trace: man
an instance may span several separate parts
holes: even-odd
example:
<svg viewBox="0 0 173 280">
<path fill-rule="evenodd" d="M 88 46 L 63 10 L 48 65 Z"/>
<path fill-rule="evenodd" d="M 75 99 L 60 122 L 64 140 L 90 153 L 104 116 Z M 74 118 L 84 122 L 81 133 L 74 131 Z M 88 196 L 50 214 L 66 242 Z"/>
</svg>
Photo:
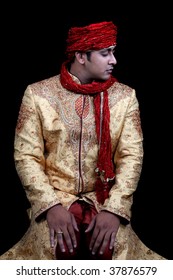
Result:
<svg viewBox="0 0 173 280">
<path fill-rule="evenodd" d="M 149 249 L 141 242 L 132 229 L 130 223 L 133 194 L 137 187 L 141 172 L 143 156 L 143 138 L 141 128 L 139 107 L 134 89 L 117 81 L 112 74 L 113 69 L 117 62 L 114 53 L 116 46 L 117 27 L 111 22 L 101 22 L 82 27 L 72 27 L 68 33 L 66 53 L 68 58 L 63 64 L 59 75 L 32 84 L 27 87 L 21 105 L 15 136 L 14 153 L 16 168 L 31 205 L 31 225 L 22 239 L 12 248 L 1 257 L 5 259 L 143 259 L 157 259 L 163 258 Z"/>
</svg>

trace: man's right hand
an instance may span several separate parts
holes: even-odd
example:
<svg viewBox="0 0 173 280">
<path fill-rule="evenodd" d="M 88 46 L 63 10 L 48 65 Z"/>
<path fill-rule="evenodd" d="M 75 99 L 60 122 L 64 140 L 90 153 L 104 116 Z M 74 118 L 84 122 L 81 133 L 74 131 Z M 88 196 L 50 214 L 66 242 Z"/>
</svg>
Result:
<svg viewBox="0 0 173 280">
<path fill-rule="evenodd" d="M 67 210 L 60 204 L 59 204 L 50 208 L 47 212 L 47 213 L 46 217 L 49 228 L 50 234 L 50 241 L 51 247 L 55 247 L 55 239 L 57 235 L 57 240 L 61 251 L 65 253 L 65 248 L 64 244 L 64 240 L 69 250 L 69 252 L 73 253 L 73 249 L 77 247 L 77 242 L 76 238 L 75 231 L 79 231 L 77 225 L 74 215 Z"/>
</svg>

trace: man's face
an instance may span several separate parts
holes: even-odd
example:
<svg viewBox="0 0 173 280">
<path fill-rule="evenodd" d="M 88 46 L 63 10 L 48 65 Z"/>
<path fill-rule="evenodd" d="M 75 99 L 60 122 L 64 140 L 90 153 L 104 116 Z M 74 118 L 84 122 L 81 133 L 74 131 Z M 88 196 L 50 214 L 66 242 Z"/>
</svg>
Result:
<svg viewBox="0 0 173 280">
<path fill-rule="evenodd" d="M 115 46 L 113 46 L 95 51 L 91 51 L 90 55 L 90 59 L 87 58 L 87 54 L 85 60 L 85 68 L 86 74 L 88 77 L 88 79 L 95 80 L 105 80 L 109 79 L 114 67 L 115 66 L 117 62 L 115 56 L 114 57 Z"/>
</svg>

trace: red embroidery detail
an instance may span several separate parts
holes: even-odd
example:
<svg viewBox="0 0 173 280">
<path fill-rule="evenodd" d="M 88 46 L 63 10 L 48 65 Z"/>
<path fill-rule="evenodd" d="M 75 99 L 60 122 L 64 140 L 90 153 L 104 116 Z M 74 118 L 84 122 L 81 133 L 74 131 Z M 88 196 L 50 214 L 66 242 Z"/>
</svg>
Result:
<svg viewBox="0 0 173 280">
<path fill-rule="evenodd" d="M 84 100 L 83 96 L 80 96 L 80 97 L 76 99 L 75 104 L 75 109 L 77 114 L 81 119 L 81 117 L 86 118 L 89 113 L 89 100 L 88 96 L 85 100 L 85 104 L 84 101 Z"/>
</svg>

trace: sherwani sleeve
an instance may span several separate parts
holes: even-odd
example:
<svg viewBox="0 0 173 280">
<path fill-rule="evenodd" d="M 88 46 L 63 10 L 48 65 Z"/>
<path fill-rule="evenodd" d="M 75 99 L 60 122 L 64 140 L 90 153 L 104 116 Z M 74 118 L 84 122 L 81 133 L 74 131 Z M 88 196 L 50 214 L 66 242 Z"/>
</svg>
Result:
<svg viewBox="0 0 173 280">
<path fill-rule="evenodd" d="M 44 145 L 42 131 L 42 126 L 36 105 L 35 98 L 31 90 L 30 86 L 28 86 L 25 92 L 23 97 L 22 102 L 20 109 L 17 123 L 16 127 L 14 145 L 14 157 L 16 169 L 22 184 L 26 192 L 27 197 L 31 204 L 33 215 L 37 218 L 46 210 L 59 202 L 53 188 L 49 183 L 49 180 L 45 173 L 45 168 Z"/>
<path fill-rule="evenodd" d="M 139 106 L 136 96 L 135 90 L 132 90 L 132 92 L 123 123 L 114 158 L 114 162 L 116 167 L 115 172 L 115 183 L 111 189 L 109 199 L 106 200 L 103 206 L 103 210 L 110 211 L 124 218 L 126 222 L 130 221 L 131 215 L 131 208 L 133 201 L 133 194 L 137 187 L 141 172 L 142 168 L 143 156 L 143 136 L 141 128 L 141 124 Z"/>
</svg>

